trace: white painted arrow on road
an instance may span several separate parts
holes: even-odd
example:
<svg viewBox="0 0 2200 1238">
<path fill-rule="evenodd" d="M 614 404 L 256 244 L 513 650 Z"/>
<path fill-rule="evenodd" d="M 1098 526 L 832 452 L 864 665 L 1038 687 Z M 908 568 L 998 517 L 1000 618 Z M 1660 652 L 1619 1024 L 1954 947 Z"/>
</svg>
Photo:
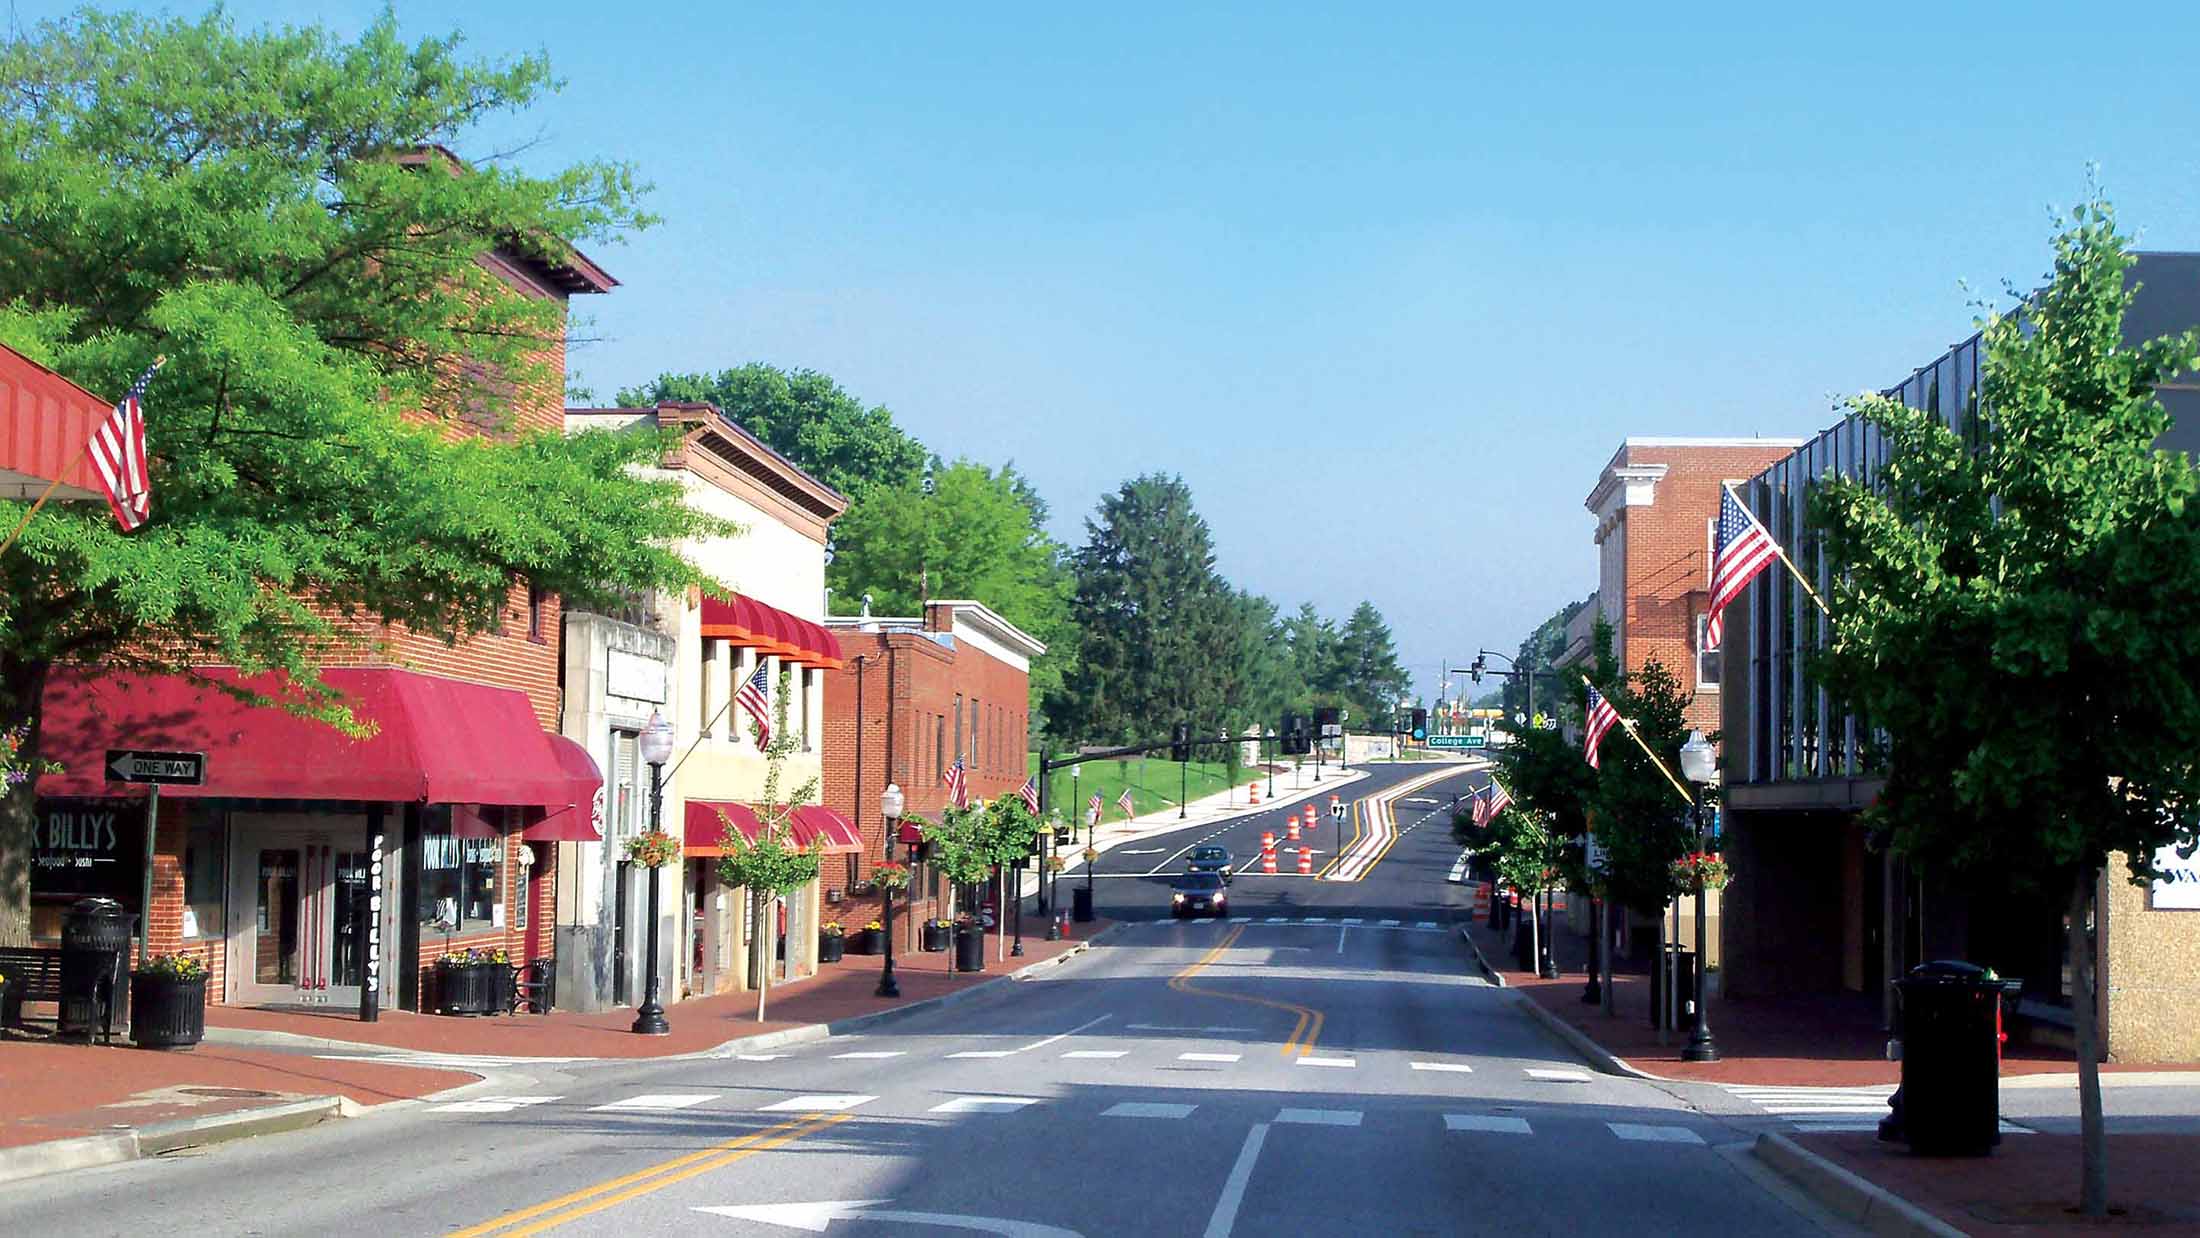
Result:
<svg viewBox="0 0 2200 1238">
<path fill-rule="evenodd" d="M 693 1211 L 819 1233 L 825 1232 L 833 1220 L 857 1218 L 989 1233 L 1008 1238 L 1083 1238 L 1075 1231 L 1041 1224 L 1006 1219 L 873 1208 L 883 1200 L 858 1200 L 777 1204 L 695 1207 Z"/>
</svg>

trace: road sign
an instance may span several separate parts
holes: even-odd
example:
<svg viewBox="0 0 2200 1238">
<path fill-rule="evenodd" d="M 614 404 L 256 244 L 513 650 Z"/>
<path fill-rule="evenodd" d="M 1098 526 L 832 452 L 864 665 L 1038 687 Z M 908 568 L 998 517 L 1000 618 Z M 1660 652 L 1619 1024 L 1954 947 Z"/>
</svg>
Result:
<svg viewBox="0 0 2200 1238">
<path fill-rule="evenodd" d="M 1324 724 L 1321 729 L 1321 734 L 1325 737 L 1333 738 L 1341 736 L 1343 732 L 1342 724 Z"/>
<path fill-rule="evenodd" d="M 205 753 L 126 750 L 106 750 L 106 765 L 109 781 L 143 784 L 199 786 L 205 783 L 206 760 Z"/>
<path fill-rule="evenodd" d="M 1342 818 L 1345 814 L 1345 806 L 1340 802 L 1333 800 L 1330 806 L 1330 811 L 1333 818 Z"/>
<path fill-rule="evenodd" d="M 1433 749 L 1474 749 L 1487 747 L 1488 739 L 1486 735 L 1466 734 L 1468 735 L 1435 735 L 1428 738 L 1428 745 Z"/>
</svg>

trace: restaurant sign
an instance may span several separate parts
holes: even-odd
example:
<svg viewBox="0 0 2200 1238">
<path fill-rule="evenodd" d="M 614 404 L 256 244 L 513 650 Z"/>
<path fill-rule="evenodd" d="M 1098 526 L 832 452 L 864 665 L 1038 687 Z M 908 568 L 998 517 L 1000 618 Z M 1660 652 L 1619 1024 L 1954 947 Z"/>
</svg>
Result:
<svg viewBox="0 0 2200 1238">
<path fill-rule="evenodd" d="M 40 799 L 32 827 L 31 893 L 35 896 L 107 896 L 134 907 L 140 899 L 145 859 L 147 802 L 137 800 Z"/>
</svg>

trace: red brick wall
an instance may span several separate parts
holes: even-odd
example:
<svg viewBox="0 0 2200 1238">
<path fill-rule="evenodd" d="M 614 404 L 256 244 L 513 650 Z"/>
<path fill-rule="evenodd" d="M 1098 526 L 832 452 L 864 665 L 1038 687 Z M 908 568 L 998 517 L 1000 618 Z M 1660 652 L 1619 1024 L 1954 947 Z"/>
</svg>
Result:
<svg viewBox="0 0 2200 1238">
<path fill-rule="evenodd" d="M 1651 506 L 1626 508 L 1626 582 L 1624 606 L 1626 669 L 1635 672 L 1655 658 L 1678 676 L 1685 691 L 1696 691 L 1695 618 L 1707 607 L 1710 557 L 1709 524 L 1717 515 L 1721 483 L 1748 479 L 1791 452 L 1792 447 L 1769 444 L 1762 446 L 1628 447 L 1623 463 L 1629 465 L 1664 464 L 1668 471 L 1656 484 Z M 1719 697 L 1715 691 L 1700 692 L 1687 714 L 1688 723 L 1709 733 L 1719 729 Z"/>
</svg>

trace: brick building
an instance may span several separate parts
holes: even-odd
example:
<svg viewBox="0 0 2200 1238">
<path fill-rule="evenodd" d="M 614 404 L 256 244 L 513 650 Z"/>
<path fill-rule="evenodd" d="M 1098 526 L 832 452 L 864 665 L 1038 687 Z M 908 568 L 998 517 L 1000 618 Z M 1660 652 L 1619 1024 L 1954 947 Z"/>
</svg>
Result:
<svg viewBox="0 0 2200 1238">
<path fill-rule="evenodd" d="M 879 797 L 890 780 L 903 788 L 908 816 L 933 820 L 947 804 L 946 771 L 958 756 L 964 758 L 973 801 L 1015 793 L 1029 775 L 1029 666 L 1046 647 L 978 601 L 946 600 L 928 603 L 921 618 L 835 618 L 826 622 L 839 640 L 843 665 L 825 677 L 824 803 L 850 815 L 862 836 L 862 849 L 826 876 L 840 880 L 840 922 L 854 931 L 878 916 L 879 898 L 865 883 L 886 849 Z M 913 943 L 915 924 L 941 907 L 942 890 L 936 875 L 919 869 L 909 890 L 910 904 L 897 903 L 897 917 L 908 911 L 904 941 Z"/>
<path fill-rule="evenodd" d="M 41 779 L 32 886 L 33 939 L 52 944 L 67 905 L 87 893 L 114 896 L 134 916 L 150 903 L 145 929 L 150 951 L 195 954 L 210 968 L 210 1001 L 356 1008 L 370 983 L 384 1005 L 415 1009 L 433 1001 L 432 961 L 450 948 L 497 947 L 523 963 L 554 951 L 557 841 L 596 836 L 597 767 L 583 750 L 552 733 L 560 714 L 559 599 L 515 582 L 501 631 L 453 645 L 396 627 L 354 628 L 355 643 L 324 660 L 325 678 L 378 733 L 361 741 L 274 709 L 254 709 L 185 679 L 58 669 L 44 695 L 44 749 L 67 770 Z M 477 409 L 462 378 L 453 382 L 456 433 L 493 436 L 562 426 L 563 335 L 540 354 L 546 378 Z M 491 254 L 481 264 L 515 295 L 554 301 L 607 292 L 617 283 L 582 254 L 570 251 L 555 261 Z M 104 752 L 115 747 L 205 752 L 206 784 L 165 790 L 150 841 L 145 789 L 106 781 Z M 199 678 L 234 681 L 231 668 L 199 667 Z M 279 680 L 254 683 L 279 695 Z"/>
</svg>

